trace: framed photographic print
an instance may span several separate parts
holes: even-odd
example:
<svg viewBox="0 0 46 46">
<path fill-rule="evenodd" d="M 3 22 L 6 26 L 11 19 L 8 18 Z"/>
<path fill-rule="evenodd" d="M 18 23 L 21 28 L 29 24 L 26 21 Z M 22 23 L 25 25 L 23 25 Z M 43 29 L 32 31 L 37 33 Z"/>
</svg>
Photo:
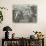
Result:
<svg viewBox="0 0 46 46">
<path fill-rule="evenodd" d="M 36 23 L 37 21 L 37 6 L 35 5 L 13 5 L 13 12 L 12 10 L 13 14 L 13 22 L 18 23 Z"/>
</svg>

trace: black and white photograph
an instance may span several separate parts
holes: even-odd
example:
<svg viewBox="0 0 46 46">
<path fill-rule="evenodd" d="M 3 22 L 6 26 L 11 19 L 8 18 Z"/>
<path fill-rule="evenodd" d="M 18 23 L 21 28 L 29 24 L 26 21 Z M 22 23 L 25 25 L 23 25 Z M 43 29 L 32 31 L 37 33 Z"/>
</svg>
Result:
<svg viewBox="0 0 46 46">
<path fill-rule="evenodd" d="M 36 23 L 37 21 L 37 5 L 13 5 L 13 11 L 12 9 L 13 17 L 13 22 L 18 23 Z"/>
</svg>

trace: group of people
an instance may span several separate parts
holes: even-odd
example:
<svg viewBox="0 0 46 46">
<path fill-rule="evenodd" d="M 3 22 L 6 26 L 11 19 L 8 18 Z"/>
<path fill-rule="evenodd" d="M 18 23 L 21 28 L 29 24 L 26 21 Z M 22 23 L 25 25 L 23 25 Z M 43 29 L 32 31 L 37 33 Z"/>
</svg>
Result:
<svg viewBox="0 0 46 46">
<path fill-rule="evenodd" d="M 27 21 L 30 17 L 31 19 L 31 15 L 30 11 L 26 10 L 27 11 L 23 11 L 19 10 L 21 11 L 17 11 L 15 16 L 16 22 L 20 22 L 21 20 L 25 20 L 25 22 L 27 18 Z"/>
</svg>

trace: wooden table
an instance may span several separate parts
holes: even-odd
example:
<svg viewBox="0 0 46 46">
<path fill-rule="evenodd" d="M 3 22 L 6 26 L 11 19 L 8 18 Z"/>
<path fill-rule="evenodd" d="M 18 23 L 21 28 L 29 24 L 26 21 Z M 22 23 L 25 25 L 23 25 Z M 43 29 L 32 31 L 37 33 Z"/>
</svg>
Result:
<svg viewBox="0 0 46 46">
<path fill-rule="evenodd" d="M 26 39 L 26 38 L 19 38 L 19 39 L 2 39 L 2 46 L 4 46 L 4 43 L 5 41 L 11 41 L 11 44 L 12 44 L 12 40 L 13 42 L 15 41 L 17 45 L 18 44 L 18 45 L 15 46 L 39 46 L 38 44 L 39 44 L 39 42 L 41 40 L 41 43 L 40 44 L 42 43 L 42 46 L 44 46 L 44 38 L 43 39 Z M 13 46 L 13 45 L 10 45 Z M 19 43 L 19 44 L 18 43 Z"/>
</svg>

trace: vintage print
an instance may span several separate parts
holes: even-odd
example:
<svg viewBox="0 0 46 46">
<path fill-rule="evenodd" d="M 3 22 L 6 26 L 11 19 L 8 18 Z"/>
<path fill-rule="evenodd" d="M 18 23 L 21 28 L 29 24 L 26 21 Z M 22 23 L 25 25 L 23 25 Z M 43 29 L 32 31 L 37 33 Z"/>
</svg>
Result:
<svg viewBox="0 0 46 46">
<path fill-rule="evenodd" d="M 14 5 L 13 8 L 13 22 L 18 23 L 36 23 L 37 21 L 37 6 L 35 5 L 30 5 L 32 6 L 28 5 Z"/>
</svg>

